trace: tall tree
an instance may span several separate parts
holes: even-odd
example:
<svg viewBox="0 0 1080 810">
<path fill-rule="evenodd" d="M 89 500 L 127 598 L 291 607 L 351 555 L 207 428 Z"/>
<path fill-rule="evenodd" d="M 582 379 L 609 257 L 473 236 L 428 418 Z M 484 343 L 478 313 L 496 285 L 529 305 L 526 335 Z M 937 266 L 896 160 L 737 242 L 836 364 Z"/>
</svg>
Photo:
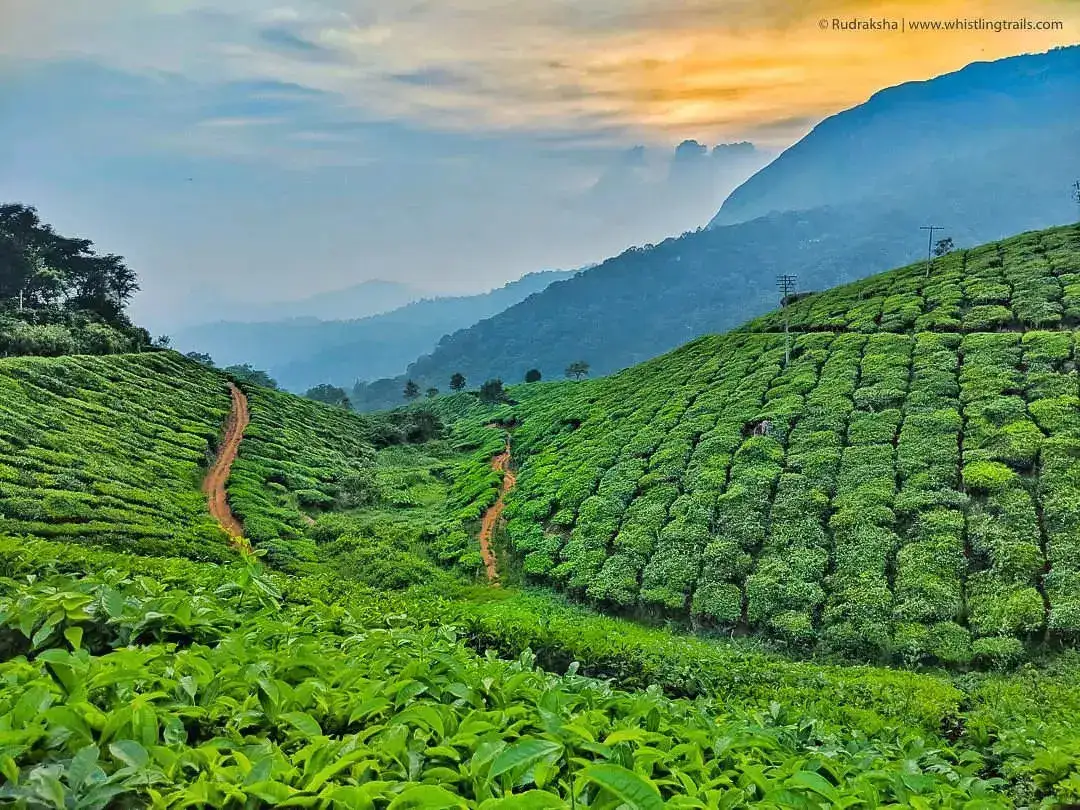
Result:
<svg viewBox="0 0 1080 810">
<path fill-rule="evenodd" d="M 403 392 L 404 398 L 408 400 L 415 400 L 420 394 L 420 389 L 417 383 L 411 379 L 406 382 Z"/>
<path fill-rule="evenodd" d="M 950 237 L 946 237 L 936 242 L 934 250 L 934 255 L 939 258 L 946 255 L 954 250 L 954 240 Z"/>
<path fill-rule="evenodd" d="M 351 404 L 348 396 L 344 389 L 330 384 L 322 384 L 308 389 L 304 396 L 309 399 L 321 402 L 329 405 L 351 409 Z"/>
<path fill-rule="evenodd" d="M 62 237 L 41 220 L 33 207 L 17 204 L 0 204 L 0 304 L 22 311 L 59 306 L 67 311 L 89 313 L 108 323 L 128 325 L 123 311 L 130 299 L 139 288 L 135 273 L 116 255 L 96 255 L 91 240 Z"/>
<path fill-rule="evenodd" d="M 457 392 L 463 390 L 466 385 L 466 379 L 464 375 L 459 372 L 452 374 L 450 385 L 451 390 Z"/>
<path fill-rule="evenodd" d="M 572 363 L 565 369 L 565 376 L 568 378 L 573 378 L 579 380 L 584 377 L 588 376 L 590 367 L 587 362 L 578 360 Z"/>
<path fill-rule="evenodd" d="M 540 370 L 533 368 L 526 372 L 524 379 L 525 383 L 534 383 L 539 381 L 543 378 Z"/>
<path fill-rule="evenodd" d="M 500 379 L 490 379 L 481 386 L 479 392 L 479 399 L 483 402 L 489 404 L 494 404 L 506 400 L 506 394 L 503 383 Z"/>
</svg>

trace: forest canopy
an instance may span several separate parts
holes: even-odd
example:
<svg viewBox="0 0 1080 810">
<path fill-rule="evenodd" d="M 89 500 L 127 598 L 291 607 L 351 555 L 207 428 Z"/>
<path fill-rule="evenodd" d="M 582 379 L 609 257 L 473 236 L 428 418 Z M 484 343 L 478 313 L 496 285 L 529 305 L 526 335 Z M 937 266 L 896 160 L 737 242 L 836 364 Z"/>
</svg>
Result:
<svg viewBox="0 0 1080 810">
<path fill-rule="evenodd" d="M 150 345 L 149 333 L 134 326 L 126 314 L 127 304 L 139 288 L 136 274 L 119 255 L 96 253 L 90 240 L 63 236 L 41 220 L 35 208 L 21 204 L 0 204 L 0 355 L 106 354 L 139 350 Z"/>
</svg>

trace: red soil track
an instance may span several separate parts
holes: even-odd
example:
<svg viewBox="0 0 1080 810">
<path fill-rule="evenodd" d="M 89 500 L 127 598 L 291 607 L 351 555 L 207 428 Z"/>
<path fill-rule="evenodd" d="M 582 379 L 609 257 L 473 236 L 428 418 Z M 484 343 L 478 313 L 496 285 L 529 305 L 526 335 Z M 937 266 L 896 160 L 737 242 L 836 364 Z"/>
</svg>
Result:
<svg viewBox="0 0 1080 810">
<path fill-rule="evenodd" d="M 483 517 L 479 539 L 488 582 L 498 587 L 499 579 L 495 555 L 491 547 L 491 541 L 495 527 L 502 514 L 505 504 L 505 496 L 514 487 L 516 480 L 514 473 L 510 468 L 511 457 L 509 443 L 508 437 L 504 452 L 494 457 L 491 463 L 493 469 L 504 473 L 500 492 L 497 500 L 485 513 Z"/>
<path fill-rule="evenodd" d="M 227 498 L 226 487 L 233 463 L 237 457 L 244 432 L 250 421 L 247 398 L 234 384 L 229 383 L 232 400 L 232 407 L 226 421 L 224 437 L 216 459 L 208 472 L 203 484 L 203 491 L 207 494 L 210 514 L 216 518 L 223 528 L 235 541 L 243 537 L 243 527 L 231 510 Z"/>
</svg>

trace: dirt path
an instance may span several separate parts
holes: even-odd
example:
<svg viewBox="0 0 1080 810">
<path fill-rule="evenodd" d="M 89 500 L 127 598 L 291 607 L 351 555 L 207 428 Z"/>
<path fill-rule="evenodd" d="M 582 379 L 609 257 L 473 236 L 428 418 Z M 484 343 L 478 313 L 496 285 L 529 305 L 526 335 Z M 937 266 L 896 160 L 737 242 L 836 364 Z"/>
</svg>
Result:
<svg viewBox="0 0 1080 810">
<path fill-rule="evenodd" d="M 238 454 L 241 441 L 245 430 L 250 420 L 246 396 L 234 384 L 229 383 L 232 400 L 232 407 L 226 421 L 224 437 L 217 456 L 203 483 L 203 491 L 208 496 L 209 510 L 229 535 L 237 540 L 243 537 L 243 528 L 232 511 L 227 500 L 226 485 L 230 475 L 232 465 Z"/>
<path fill-rule="evenodd" d="M 505 504 L 505 496 L 514 487 L 516 480 L 514 473 L 510 468 L 511 457 L 509 437 L 507 437 L 505 450 L 493 458 L 491 464 L 493 469 L 504 473 L 501 489 L 497 500 L 484 514 L 479 537 L 481 552 L 484 561 L 488 582 L 496 587 L 500 584 L 495 555 L 491 547 L 491 540 L 496 526 L 502 514 Z"/>
</svg>

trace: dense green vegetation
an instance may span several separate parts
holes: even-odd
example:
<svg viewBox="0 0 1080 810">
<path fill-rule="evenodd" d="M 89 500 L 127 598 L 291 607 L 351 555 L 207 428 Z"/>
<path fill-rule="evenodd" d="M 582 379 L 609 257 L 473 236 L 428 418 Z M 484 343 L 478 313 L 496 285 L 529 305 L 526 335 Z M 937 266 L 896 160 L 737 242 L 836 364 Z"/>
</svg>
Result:
<svg viewBox="0 0 1080 810">
<path fill-rule="evenodd" d="M 521 474 L 508 510 L 510 539 L 529 577 L 554 584 L 604 607 L 643 615 L 685 617 L 702 627 L 764 634 L 797 649 L 816 648 L 859 658 L 957 665 L 1006 665 L 1024 656 L 1024 644 L 1072 642 L 1080 631 L 1076 528 L 1080 401 L 1072 326 L 1080 315 L 1073 300 L 1080 280 L 1080 232 L 1062 227 L 938 259 L 929 278 L 923 263 L 807 298 L 736 333 L 693 342 L 673 354 L 602 381 L 546 389 L 515 408 L 514 447 Z M 785 366 L 783 317 L 792 329 L 791 361 Z"/>
<path fill-rule="evenodd" d="M 118 255 L 97 255 L 90 240 L 63 237 L 42 221 L 34 208 L 18 204 L 1 204 L 0 209 L 0 357 L 33 355 L 108 354 L 142 350 L 151 346 L 150 336 L 145 330 L 135 327 L 125 314 L 125 308 L 132 295 L 139 289 L 135 274 Z"/>
<path fill-rule="evenodd" d="M 208 514 L 200 483 L 216 448 L 230 403 L 225 374 L 171 352 L 109 357 L 14 358 L 0 360 L 0 531 L 102 545 L 135 553 L 221 561 L 231 558 L 226 536 Z M 381 504 L 376 477 L 377 448 L 430 439 L 443 431 L 437 416 L 424 410 L 369 418 L 240 381 L 247 389 L 251 420 L 228 486 L 229 502 L 243 523 L 246 535 L 268 555 L 269 561 L 286 567 L 314 556 L 307 513 Z"/>
<path fill-rule="evenodd" d="M 73 357 L 52 359 L 18 358 L 0 360 L 0 531 L 99 544 L 140 554 L 179 555 L 222 561 L 230 556 L 226 537 L 207 512 L 206 501 L 199 488 L 209 455 L 217 443 L 230 400 L 223 376 L 168 352 L 115 358 Z"/>
<path fill-rule="evenodd" d="M 693 796 L 708 806 L 826 807 L 857 799 L 856 806 L 973 807 L 1050 806 L 1080 797 L 1075 717 L 1080 708 L 1080 666 L 1070 659 L 1051 672 L 979 677 L 951 684 L 941 677 L 865 668 L 802 665 L 587 614 L 538 594 L 469 601 L 429 589 L 393 596 L 351 584 L 335 570 L 297 580 L 238 565 L 222 567 L 177 560 L 142 558 L 41 541 L 0 539 L 0 715 L 7 730 L 0 758 L 6 797 L 30 806 L 58 795 L 85 807 L 101 807 L 117 796 L 230 806 L 271 804 L 316 793 L 305 806 L 350 806 L 357 801 L 390 801 L 405 790 L 416 790 L 400 802 L 474 807 L 486 799 L 526 793 L 517 803 L 604 803 L 584 771 L 597 763 L 616 763 L 669 801 Z M 490 778 L 494 760 L 511 766 L 509 779 Z M 564 678 L 536 672 L 533 665 L 569 672 Z M 611 686 L 582 677 L 585 672 L 615 679 Z M 474 655 L 487 648 L 519 662 Z M 693 703 L 664 696 L 697 696 Z"/>
<path fill-rule="evenodd" d="M 53 575 L 29 584 L 10 580 L 0 582 L 0 644 L 13 658 L 0 665 L 4 687 L 0 701 L 6 740 L 0 763 L 7 781 L 0 795 L 27 805 L 103 807 L 136 797 L 164 806 L 240 807 L 294 801 L 301 806 L 465 807 L 522 794 L 514 805 L 660 808 L 676 796 L 729 808 L 751 801 L 817 807 L 846 799 L 872 805 L 897 802 L 929 807 L 962 806 L 972 795 L 985 797 L 983 806 L 1007 806 L 990 793 L 997 782 L 976 777 L 979 762 L 928 747 L 918 738 L 849 742 L 812 723 L 786 716 L 779 706 L 769 713 L 727 712 L 708 702 L 669 701 L 656 692 L 629 694 L 577 675 L 554 676 L 535 670 L 528 656 L 515 663 L 477 657 L 462 647 L 452 630 L 428 628 L 371 629 L 358 605 L 349 610 L 318 605 L 280 609 L 272 589 L 255 583 L 229 591 L 200 580 L 172 589 L 147 577 L 102 575 L 78 579 Z"/>
</svg>

